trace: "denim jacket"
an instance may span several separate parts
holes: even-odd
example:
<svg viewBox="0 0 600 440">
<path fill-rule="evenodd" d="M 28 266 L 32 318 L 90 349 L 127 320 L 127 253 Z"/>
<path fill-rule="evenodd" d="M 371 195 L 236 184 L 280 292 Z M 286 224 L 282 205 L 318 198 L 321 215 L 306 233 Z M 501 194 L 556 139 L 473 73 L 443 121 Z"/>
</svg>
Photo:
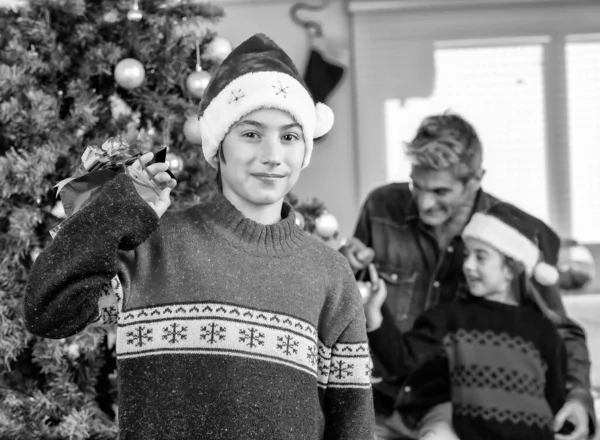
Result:
<svg viewBox="0 0 600 440">
<path fill-rule="evenodd" d="M 386 281 L 388 294 L 384 308 L 402 332 L 410 329 L 416 317 L 426 309 L 440 302 L 452 301 L 467 291 L 462 269 L 464 247 L 461 237 L 455 237 L 447 248 L 440 250 L 432 231 L 420 221 L 417 208 L 407 183 L 393 183 L 373 190 L 363 205 L 354 236 L 375 251 L 375 263 L 380 277 Z M 403 384 L 399 384 L 394 376 L 385 370 L 375 356 L 373 376 L 382 378 L 382 382 L 374 384 L 376 410 L 385 414 L 391 412 L 394 401 L 399 408 L 426 408 L 449 399 L 449 384 L 431 382 L 431 371 L 439 371 L 439 365 L 429 365 L 414 373 Z M 590 430 L 595 432 L 595 418 L 589 378 L 590 364 L 585 334 L 581 327 L 567 318 L 558 287 L 538 287 L 549 307 L 565 319 L 558 329 L 566 344 L 568 355 L 569 397 L 582 401 L 587 408 L 592 422 Z M 531 222 L 537 225 L 539 244 L 546 261 L 554 266 L 557 262 L 560 240 L 556 233 L 542 221 L 531 216 Z M 496 198 L 480 190 L 475 201 L 474 212 L 484 212 L 500 201 Z M 357 279 L 365 279 L 365 272 L 358 272 Z"/>
</svg>

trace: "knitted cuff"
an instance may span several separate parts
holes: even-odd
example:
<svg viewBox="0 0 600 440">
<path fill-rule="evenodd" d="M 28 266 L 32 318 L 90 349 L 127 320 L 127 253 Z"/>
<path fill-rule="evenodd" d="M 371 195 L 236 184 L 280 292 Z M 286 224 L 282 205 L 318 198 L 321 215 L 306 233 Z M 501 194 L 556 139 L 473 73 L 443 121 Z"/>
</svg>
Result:
<svg viewBox="0 0 600 440">
<path fill-rule="evenodd" d="M 134 249 L 146 240 L 159 226 L 159 218 L 156 213 L 138 193 L 132 181 L 125 174 L 121 174 L 105 185 L 98 197 L 83 210 L 88 210 L 88 215 L 94 216 L 99 224 L 109 225 L 112 229 L 110 233 L 115 235 L 118 241 L 118 248 L 126 251 Z"/>
</svg>

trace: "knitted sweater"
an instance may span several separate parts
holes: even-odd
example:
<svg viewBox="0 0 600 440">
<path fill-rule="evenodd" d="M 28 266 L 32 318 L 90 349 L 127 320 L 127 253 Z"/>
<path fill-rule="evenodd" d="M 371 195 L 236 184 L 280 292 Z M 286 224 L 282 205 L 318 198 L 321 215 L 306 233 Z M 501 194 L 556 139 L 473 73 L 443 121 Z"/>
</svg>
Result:
<svg viewBox="0 0 600 440">
<path fill-rule="evenodd" d="M 453 426 L 459 438 L 471 440 L 553 440 L 553 418 L 564 403 L 566 385 L 566 350 L 554 324 L 530 305 L 515 306 L 473 297 L 460 301 L 436 306 L 421 314 L 410 331 L 402 334 L 386 315 L 380 328 L 368 334 L 372 349 L 381 359 L 388 371 L 395 371 L 399 377 L 405 377 L 412 371 L 435 359 L 435 364 L 440 368 L 439 375 L 448 375 L 453 405 Z"/>
<path fill-rule="evenodd" d="M 361 300 L 350 267 L 341 255 L 314 239 L 295 225 L 292 208 L 284 203 L 281 221 L 273 225 L 262 225 L 243 216 L 221 193 L 208 203 L 178 212 L 167 212 L 160 220 L 124 175 L 107 184 L 96 200 L 65 222 L 52 244 L 40 254 L 30 274 L 24 306 L 25 322 L 30 332 L 43 337 L 62 338 L 75 334 L 94 322 L 117 322 L 117 355 L 119 386 L 119 423 L 121 440 L 186 439 L 372 439 L 373 412 L 367 339 Z"/>
</svg>

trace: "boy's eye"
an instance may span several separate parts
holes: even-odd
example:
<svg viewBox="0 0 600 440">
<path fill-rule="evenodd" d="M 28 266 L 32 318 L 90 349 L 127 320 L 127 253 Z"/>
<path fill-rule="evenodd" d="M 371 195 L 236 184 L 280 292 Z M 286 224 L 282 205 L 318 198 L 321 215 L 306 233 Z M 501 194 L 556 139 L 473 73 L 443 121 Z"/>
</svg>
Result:
<svg viewBox="0 0 600 440">
<path fill-rule="evenodd" d="M 297 134 L 293 133 L 287 133 L 289 134 L 285 134 L 283 137 L 284 140 L 290 142 L 295 140 L 299 140 L 299 136 Z"/>
<path fill-rule="evenodd" d="M 254 139 L 255 138 L 259 135 L 255 132 L 246 132 L 242 134 L 242 136 Z"/>
</svg>

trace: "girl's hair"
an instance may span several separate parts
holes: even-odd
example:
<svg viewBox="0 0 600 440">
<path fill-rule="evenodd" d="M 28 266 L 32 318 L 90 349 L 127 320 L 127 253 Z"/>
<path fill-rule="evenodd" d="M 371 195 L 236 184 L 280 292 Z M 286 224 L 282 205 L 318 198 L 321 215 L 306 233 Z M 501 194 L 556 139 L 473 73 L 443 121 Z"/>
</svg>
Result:
<svg viewBox="0 0 600 440">
<path fill-rule="evenodd" d="M 505 263 L 513 275 L 513 279 L 511 287 L 515 296 L 515 300 L 520 304 L 524 303 L 527 301 L 532 302 L 544 316 L 551 320 L 554 324 L 558 324 L 562 322 L 560 315 L 548 307 L 548 305 L 542 297 L 540 292 L 529 277 L 526 274 L 524 265 L 518 261 L 506 256 L 505 257 Z"/>
</svg>

